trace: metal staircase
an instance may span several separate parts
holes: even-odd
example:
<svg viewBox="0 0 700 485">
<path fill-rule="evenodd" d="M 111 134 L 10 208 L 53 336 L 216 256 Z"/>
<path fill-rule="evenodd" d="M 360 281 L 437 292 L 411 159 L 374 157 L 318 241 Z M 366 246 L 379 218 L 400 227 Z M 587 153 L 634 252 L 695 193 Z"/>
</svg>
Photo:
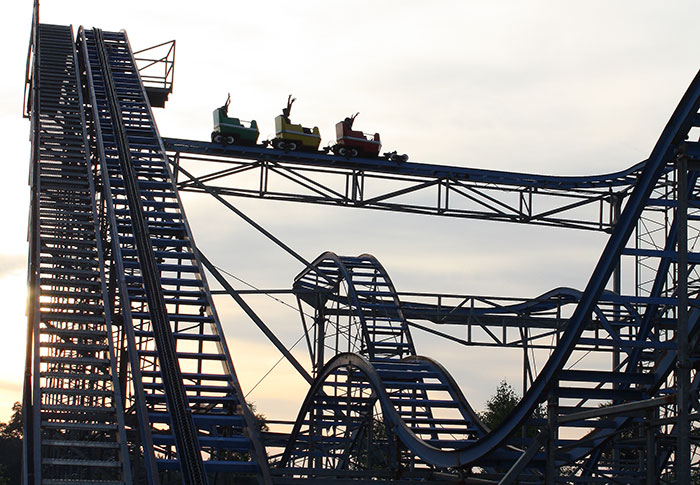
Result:
<svg viewBox="0 0 700 485">
<path fill-rule="evenodd" d="M 270 482 L 266 456 L 260 440 L 255 419 L 244 401 L 180 203 L 142 83 L 125 34 L 79 29 L 77 45 L 70 27 L 39 24 L 35 16 L 29 109 L 33 126 L 32 207 L 30 226 L 30 342 L 25 403 L 26 434 L 32 436 L 25 444 L 25 478 L 28 483 L 266 483 Z"/>
<path fill-rule="evenodd" d="M 124 322 L 126 352 L 130 358 L 129 389 L 130 416 L 142 446 L 149 482 L 182 480 L 188 483 L 205 483 L 241 474 L 265 480 L 267 464 L 254 419 L 244 401 L 200 265 L 145 93 L 125 34 L 80 29 L 79 42 L 87 79 L 101 180 L 104 191 L 104 229 L 111 243 L 113 276 L 120 314 Z"/>
<path fill-rule="evenodd" d="M 33 114 L 33 157 L 31 177 L 34 189 L 30 225 L 30 282 L 32 293 L 29 309 L 33 327 L 33 385 L 31 407 L 32 437 L 27 460 L 33 461 L 32 482 L 44 484 L 76 483 L 114 484 L 131 483 L 130 467 L 126 444 L 122 398 L 118 384 L 107 293 L 89 155 L 73 34 L 70 26 L 38 25 L 36 44 L 38 62 L 34 67 Z"/>
</svg>

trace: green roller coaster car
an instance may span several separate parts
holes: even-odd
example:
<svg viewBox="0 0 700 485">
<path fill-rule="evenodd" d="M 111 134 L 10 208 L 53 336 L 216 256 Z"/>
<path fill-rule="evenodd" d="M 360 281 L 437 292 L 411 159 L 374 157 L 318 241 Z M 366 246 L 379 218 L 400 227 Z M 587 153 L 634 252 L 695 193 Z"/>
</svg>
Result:
<svg viewBox="0 0 700 485">
<path fill-rule="evenodd" d="M 274 148 L 282 149 L 292 151 L 299 150 L 314 151 L 318 150 L 321 140 L 320 132 L 317 126 L 311 129 L 298 124 L 292 124 L 289 119 L 292 104 L 295 100 L 289 95 L 287 103 L 287 107 L 282 110 L 284 114 L 276 116 L 275 120 L 276 136 L 271 142 Z"/>
<path fill-rule="evenodd" d="M 256 145 L 259 135 L 259 131 L 255 120 L 248 122 L 250 126 L 245 126 L 242 121 L 237 118 L 228 117 L 228 107 L 230 103 L 230 94 L 226 102 L 223 106 L 218 108 L 213 112 L 214 128 L 211 137 L 212 142 L 224 144 L 233 144 Z"/>
</svg>

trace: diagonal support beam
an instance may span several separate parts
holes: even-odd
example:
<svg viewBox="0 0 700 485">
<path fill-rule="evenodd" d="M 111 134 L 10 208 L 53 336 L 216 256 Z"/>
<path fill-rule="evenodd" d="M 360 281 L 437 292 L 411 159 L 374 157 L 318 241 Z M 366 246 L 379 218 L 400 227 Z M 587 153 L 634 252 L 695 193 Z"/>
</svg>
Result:
<svg viewBox="0 0 700 485">
<path fill-rule="evenodd" d="M 214 191 L 199 181 L 197 178 L 181 167 L 177 169 L 190 179 L 194 186 L 207 192 L 229 209 L 268 238 L 309 269 L 317 274 L 322 278 L 332 284 L 333 283 L 328 277 L 295 251 L 284 243 L 279 239 L 226 200 Z"/>
<path fill-rule="evenodd" d="M 209 260 L 198 250 L 201 262 L 210 272 L 226 291 L 239 305 L 267 337 L 309 384 L 313 383 L 313 379 L 308 373 L 270 329 L 231 285 Z"/>
<path fill-rule="evenodd" d="M 499 485 L 508 485 L 516 483 L 518 476 L 532 460 L 542 448 L 547 440 L 547 436 L 550 430 L 546 429 L 538 434 L 533 440 L 531 444 L 528 448 L 518 459 L 505 475 L 499 482 Z"/>
</svg>

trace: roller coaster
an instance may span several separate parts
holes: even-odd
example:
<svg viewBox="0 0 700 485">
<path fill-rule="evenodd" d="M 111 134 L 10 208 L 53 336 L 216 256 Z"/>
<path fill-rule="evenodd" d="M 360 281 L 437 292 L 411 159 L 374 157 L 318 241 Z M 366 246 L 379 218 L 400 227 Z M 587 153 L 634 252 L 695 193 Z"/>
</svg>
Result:
<svg viewBox="0 0 700 485">
<path fill-rule="evenodd" d="M 697 446 L 700 318 L 697 239 L 700 234 L 700 141 L 700 74 L 691 82 L 648 158 L 621 172 L 585 177 L 558 177 L 343 156 L 319 151 L 293 151 L 253 144 L 241 145 L 160 137 L 151 108 L 164 105 L 172 86 L 173 45 L 162 59 L 143 61 L 131 48 L 126 33 L 41 23 L 35 2 L 24 114 L 31 122 L 31 142 L 27 352 L 23 402 L 25 484 L 388 483 L 690 483 L 699 476 Z M 544 226 L 606 233 L 608 240 L 584 290 L 558 288 L 532 299 L 399 292 L 373 255 L 348 256 L 327 252 L 309 262 L 231 203 L 234 196 Z M 279 245 L 304 266 L 287 292 L 297 298 L 311 365 L 299 362 L 213 263 L 196 247 L 179 193 L 206 193 Z M 247 406 L 212 296 L 228 293 L 309 385 L 295 422 L 285 430 L 266 429 Z M 526 392 L 519 403 L 496 429 L 487 428 L 445 366 L 421 352 L 416 332 L 429 332 L 456 345 L 523 349 Z M 532 348 L 547 351 L 547 363 L 538 371 L 526 361 Z M 635 280 L 633 291 L 624 293 L 620 281 L 623 270 Z M 165 66 L 165 75 L 153 79 L 144 69 L 158 63 Z M 445 329 L 456 327 L 465 329 L 458 338 Z"/>
</svg>

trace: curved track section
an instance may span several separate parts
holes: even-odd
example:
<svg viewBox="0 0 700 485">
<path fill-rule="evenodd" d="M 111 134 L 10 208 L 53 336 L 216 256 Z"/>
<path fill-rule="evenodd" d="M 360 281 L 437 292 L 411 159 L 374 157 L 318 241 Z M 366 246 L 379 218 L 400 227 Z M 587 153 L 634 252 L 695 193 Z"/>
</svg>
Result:
<svg viewBox="0 0 700 485">
<path fill-rule="evenodd" d="M 325 252 L 311 264 L 316 270 L 306 269 L 295 278 L 293 288 L 299 299 L 314 307 L 316 322 L 324 322 L 318 340 L 324 344 L 315 361 L 322 365 L 325 349 L 330 349 L 335 354 L 341 352 L 355 352 L 367 356 L 371 361 L 401 358 L 415 353 L 415 348 L 394 287 L 386 271 L 373 255 L 365 254 L 355 257 L 339 256 L 331 252 Z"/>
<path fill-rule="evenodd" d="M 438 463 L 443 455 L 475 442 L 485 434 L 484 427 L 448 372 L 434 360 L 420 356 L 373 362 L 358 354 L 344 353 L 332 358 L 319 374 L 304 403 L 291 436 L 290 442 L 280 462 L 281 467 L 294 470 L 293 474 L 312 475 L 320 468 L 340 471 L 345 469 L 360 470 L 379 466 L 397 470 L 401 461 L 406 461 L 406 451 L 410 450 L 414 467 L 418 456 L 423 461 L 420 466 Z"/>
<path fill-rule="evenodd" d="M 380 403 L 384 419 L 401 442 L 425 462 L 443 468 L 480 464 L 506 446 L 508 438 L 522 426 L 538 405 L 549 398 L 563 414 L 648 398 L 675 391 L 667 385 L 677 358 L 677 337 L 667 324 L 675 319 L 678 307 L 675 267 L 677 234 L 675 221 L 667 227 L 659 250 L 646 250 L 646 254 L 654 257 L 652 283 L 647 294 L 614 298 L 604 291 L 615 268 L 625 256 L 639 256 L 640 252 L 632 235 L 638 224 L 648 222 L 659 207 L 676 206 L 676 192 L 661 194 L 656 190 L 661 177 L 673 171 L 679 153 L 695 157 L 700 153 L 699 143 L 686 141 L 692 128 L 700 128 L 700 76 L 696 76 L 670 120 L 641 172 L 586 288 L 580 295 L 569 295 L 578 301 L 557 346 L 523 398 L 507 419 L 497 428 L 485 434 L 471 429 L 467 417 L 457 426 L 462 434 L 448 446 L 444 442 L 437 447 L 429 436 L 414 432 L 390 398 L 391 388 L 385 388 L 381 365 L 401 365 L 390 360 L 377 366 L 371 349 L 374 337 L 361 317 L 365 310 L 376 313 L 377 306 L 365 306 L 353 291 L 354 280 L 351 272 L 344 271 L 344 259 L 327 253 L 314 263 L 326 276 L 336 270 L 334 281 L 350 283 L 345 293 L 329 286 L 321 302 L 316 301 L 317 315 L 331 313 L 331 303 L 345 305 L 334 314 L 349 317 L 356 312 L 365 341 L 359 352 L 369 356 L 369 361 L 345 358 L 350 364 L 338 365 L 339 360 L 332 359 L 318 376 L 303 409 L 285 457 L 285 465 L 303 454 L 314 455 L 313 446 L 301 447 L 302 436 L 309 436 L 306 442 L 311 444 L 314 433 L 310 425 L 314 412 L 326 413 L 326 408 L 321 403 L 327 392 L 327 383 L 336 382 L 348 389 L 354 375 L 348 368 L 356 368 L 364 377 L 358 379 L 367 394 L 363 416 L 367 414 L 373 399 Z M 621 430 L 626 417 L 606 421 L 582 420 L 568 426 L 594 430 L 573 444 L 558 440 L 558 465 L 571 464 L 589 455 L 594 466 L 600 459 L 599 447 L 609 438 Z M 594 348 L 585 351 L 591 355 L 599 346 L 618 347 L 623 353 L 613 365 L 601 366 L 582 354 L 582 344 L 591 314 L 606 316 L 610 326 L 586 341 Z M 313 274 L 307 270 L 296 279 L 295 289 L 311 289 Z M 688 192 L 691 198 L 696 198 L 696 174 L 690 169 Z M 392 327 L 405 322 L 399 308 L 394 315 L 382 314 L 384 318 L 393 318 Z M 692 340 L 697 330 L 697 311 L 692 311 L 689 324 Z M 620 319 L 619 314 L 622 308 L 635 318 Z M 690 254 L 691 270 L 695 268 L 695 257 Z M 348 377 L 341 380 L 341 367 Z M 620 471 L 605 465 L 613 473 Z M 448 399 L 452 406 L 458 399 Z M 607 314 L 600 308 L 608 306 Z"/>
<path fill-rule="evenodd" d="M 410 336 L 409 328 L 392 284 L 383 267 L 371 256 L 347 257 L 328 252 L 316 259 L 312 265 L 295 279 L 294 287 L 299 299 L 314 307 L 317 325 L 323 320 L 324 337 L 336 341 L 343 332 L 355 336 L 345 340 L 356 344 L 348 347 L 364 364 L 354 364 L 364 376 L 357 386 L 342 360 L 332 358 L 320 372 L 304 403 L 282 462 L 283 467 L 296 469 L 341 468 L 368 456 L 368 452 L 355 449 L 356 436 L 370 436 L 377 422 L 389 423 L 395 439 L 420 462 L 441 468 L 463 465 L 459 455 L 489 434 L 449 374 L 436 361 L 416 356 L 413 345 L 410 356 L 388 355 L 372 351 L 385 335 L 371 330 L 378 317 Z M 604 291 L 592 311 L 593 318 L 586 321 L 586 333 L 579 338 L 579 347 L 590 353 L 603 347 L 605 356 L 613 348 L 620 349 L 627 363 L 638 344 L 629 340 L 628 328 L 641 326 L 642 317 L 631 303 L 615 293 Z M 655 382 L 652 376 L 624 375 L 614 370 L 606 372 L 576 369 L 561 370 L 559 377 L 570 382 L 565 389 L 557 389 L 558 394 L 577 401 L 571 408 L 582 407 L 592 399 L 637 399 L 653 394 L 653 390 L 640 390 L 639 385 Z M 526 302 L 486 309 L 470 308 L 471 315 L 535 314 L 566 305 L 577 305 L 583 296 L 583 292 L 570 288 L 557 288 Z M 616 432 L 620 422 L 588 437 L 590 444 L 567 451 L 567 460 L 579 459 Z M 514 461 L 520 452 L 511 446 L 503 445 L 479 463 L 483 466 Z M 323 418 L 324 426 L 312 426 L 313 416 L 325 416 L 333 409 L 347 409 L 330 420 Z M 633 384 L 634 389 L 622 386 L 613 392 L 600 382 L 611 379 Z M 399 400 L 411 392 L 410 409 Z M 326 345 L 336 355 L 343 351 L 340 346 Z M 397 456 L 392 454 L 391 466 L 400 467 Z M 338 450 L 343 450 L 351 456 L 338 459 Z M 377 300 L 377 284 L 385 289 Z M 596 427 L 596 422 L 587 422 L 588 427 Z M 338 402 L 338 389 L 344 390 Z M 671 368 L 665 365 L 665 377 Z M 371 280 L 373 288 L 365 287 Z M 309 460 L 313 455 L 318 461 Z"/>
<path fill-rule="evenodd" d="M 612 371 L 625 376 L 611 374 L 603 375 L 597 374 L 579 375 L 580 381 L 573 385 L 565 387 L 557 385 L 566 375 L 561 373 L 574 363 L 569 361 L 585 328 L 585 323 L 600 299 L 616 265 L 630 240 L 631 235 L 645 208 L 656 205 L 656 201 L 650 198 L 660 176 L 669 169 L 679 151 L 693 151 L 697 143 L 684 142 L 692 128 L 699 126 L 698 111 L 700 104 L 700 77 L 696 77 L 667 125 L 642 172 L 582 296 L 557 347 L 527 393 L 507 420 L 499 427 L 474 444 L 457 451 L 451 460 L 453 465 L 473 463 L 499 447 L 513 431 L 524 422 L 538 403 L 543 401 L 550 391 L 556 391 L 559 397 L 578 399 L 580 404 L 593 399 L 595 393 L 590 390 L 606 389 L 595 397 L 615 401 L 642 398 L 652 388 L 641 384 L 649 370 L 660 366 L 662 356 L 667 354 L 669 360 L 675 359 L 674 352 L 664 352 L 655 343 L 662 343 L 657 339 L 649 339 L 646 331 L 629 340 L 630 347 L 636 347 L 638 355 L 645 354 L 646 362 L 641 366 L 632 358 Z M 664 312 L 660 312 L 655 295 L 650 295 L 644 303 L 644 319 L 655 323 Z M 614 388 L 598 386 L 626 378 L 633 381 L 639 375 L 634 385 L 619 386 L 624 390 L 634 391 L 624 394 Z M 657 269 L 658 279 L 668 281 L 668 265 L 662 260 Z M 667 310 L 673 306 L 673 301 L 665 299 Z"/>
</svg>

